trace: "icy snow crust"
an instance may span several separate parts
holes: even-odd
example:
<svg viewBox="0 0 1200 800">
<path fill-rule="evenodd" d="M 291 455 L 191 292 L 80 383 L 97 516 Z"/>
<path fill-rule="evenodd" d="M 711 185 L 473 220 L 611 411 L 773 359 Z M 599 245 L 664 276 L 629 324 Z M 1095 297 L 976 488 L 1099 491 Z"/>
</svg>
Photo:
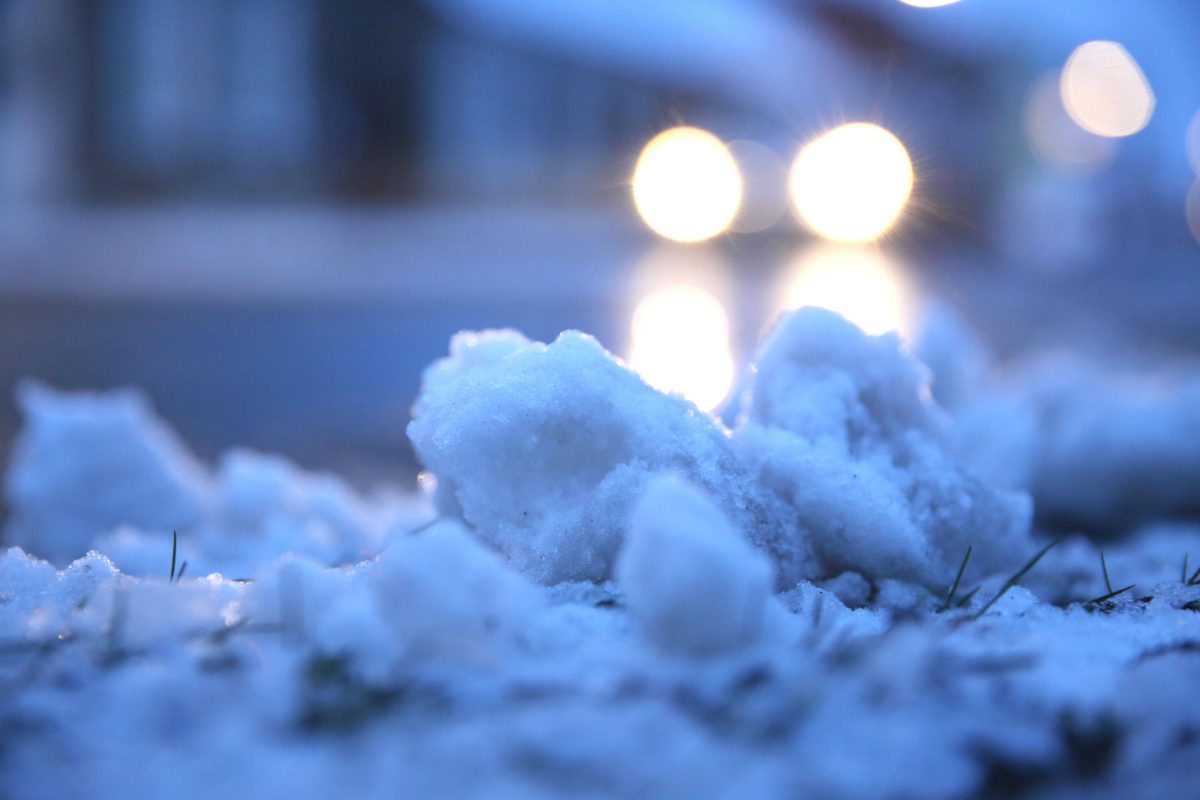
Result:
<svg viewBox="0 0 1200 800">
<path fill-rule="evenodd" d="M 1044 542 L 1029 535 L 1029 499 L 1049 490 L 1045 436 L 1004 443 L 982 425 L 980 409 L 1002 407 L 994 427 L 1069 435 L 1033 412 L 1043 395 L 988 388 L 986 355 L 951 318 L 918 344 L 934 372 L 904 352 L 895 337 L 867 337 L 836 316 L 811 309 L 783 318 L 762 346 L 733 431 L 679 398 L 656 393 L 586 336 L 569 332 L 547 346 L 506 331 L 456 336 L 448 358 L 429 367 L 409 435 L 436 483 L 433 506 L 419 496 L 362 496 L 333 477 L 307 474 L 282 459 L 238 450 L 211 468 L 196 459 L 136 393 L 72 395 L 30 385 L 20 393 L 27 420 L 6 479 L 11 516 L 0 561 L 0 797 L 226 796 L 265 797 L 716 797 L 739 798 L 1180 797 L 1195 789 L 1200 753 L 1200 579 L 1200 524 L 1142 524 L 1104 552 L 1115 595 L 1110 598 L 1095 543 L 1079 536 L 1060 543 L 982 615 L 1009 577 Z M 1120 484 L 1130 467 L 1121 452 L 1092 457 L 1088 474 Z M 1144 469 L 1170 470 L 1175 451 L 1143 450 Z M 172 528 L 188 571 L 169 580 Z M 969 545 L 974 553 L 952 603 L 946 593 Z M 1182 394 L 1171 423 L 1186 426 L 1195 407 Z M 1164 491 L 1142 513 L 1181 504 Z M 1128 404 L 1113 412 L 1132 426 Z"/>
</svg>

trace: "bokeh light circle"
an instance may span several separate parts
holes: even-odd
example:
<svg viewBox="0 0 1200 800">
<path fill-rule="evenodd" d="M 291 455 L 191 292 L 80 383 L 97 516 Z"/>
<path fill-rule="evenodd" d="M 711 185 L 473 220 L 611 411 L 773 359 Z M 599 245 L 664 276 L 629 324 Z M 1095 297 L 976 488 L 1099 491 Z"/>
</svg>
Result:
<svg viewBox="0 0 1200 800">
<path fill-rule="evenodd" d="M 1117 42 L 1096 40 L 1080 45 L 1069 57 L 1062 71 L 1060 86 L 1063 105 L 1073 121 L 1085 130 L 1100 136 L 1118 138 L 1135 134 L 1147 125 L 1154 111 L 1155 96 L 1143 72 L 1128 51 Z"/>
<path fill-rule="evenodd" d="M 794 210 L 802 223 L 813 232 L 829 239 L 844 241 L 863 241 L 877 238 L 892 226 L 910 197 L 914 181 L 912 162 L 904 145 L 890 132 L 876 125 L 857 122 L 837 127 L 804 146 L 793 163 L 789 176 L 789 190 Z"/>
<path fill-rule="evenodd" d="M 712 133 L 693 127 L 678 127 L 660 133 L 647 144 L 639 156 L 632 180 L 633 201 L 639 214 L 648 227 L 665 238 L 684 243 L 703 241 L 718 235 L 727 229 L 737 214 L 742 199 L 742 184 L 737 164 L 726 146 Z"/>
<path fill-rule="evenodd" d="M 733 383 L 734 366 L 729 347 L 730 328 L 727 312 L 718 299 L 700 287 L 688 284 L 675 284 L 660 288 L 648 294 L 639 303 L 632 318 L 632 346 L 628 364 L 652 386 L 662 391 L 679 393 L 707 412 L 715 409 L 727 396 Z"/>
<path fill-rule="evenodd" d="M 869 334 L 876 335 L 892 331 L 908 336 L 913 322 L 914 294 L 910 279 L 895 261 L 871 245 L 854 245 L 827 243 L 816 243 L 798 252 L 785 272 L 779 296 L 778 311 L 786 311 L 808 306 L 816 306 L 836 312 Z"/>
<path fill-rule="evenodd" d="M 1055 167 L 1080 172 L 1093 170 L 1110 162 L 1116 153 L 1117 143 L 1113 138 L 1098 136 L 1083 129 L 1070 118 L 1063 106 L 1060 93 L 1060 74 L 1056 72 L 1045 75 L 1034 84 L 1026 104 L 1022 120 L 1025 133 L 1033 152 L 1042 162 Z"/>
</svg>

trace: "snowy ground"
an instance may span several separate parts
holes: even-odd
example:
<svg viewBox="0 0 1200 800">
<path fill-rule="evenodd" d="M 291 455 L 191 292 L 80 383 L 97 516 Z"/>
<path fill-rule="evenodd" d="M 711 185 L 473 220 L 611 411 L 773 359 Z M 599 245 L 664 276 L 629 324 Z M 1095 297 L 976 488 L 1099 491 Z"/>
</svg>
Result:
<svg viewBox="0 0 1200 800">
<path fill-rule="evenodd" d="M 407 434 L 426 469 L 420 494 L 360 495 L 335 477 L 307 474 L 278 458 L 236 450 L 212 465 L 199 461 L 137 394 L 70 395 L 28 383 L 19 394 L 25 419 L 6 482 L 10 514 L 0 575 L 0 797 L 28 798 L 139 796 L 534 796 L 920 798 L 993 797 L 1187 797 L 1200 787 L 1200 503 L 1200 380 L 1146 382 L 1059 362 L 996 373 L 979 343 L 952 317 L 930 322 L 909 353 L 894 336 L 868 337 L 830 313 L 809 309 L 785 317 L 763 342 L 728 427 L 679 398 L 653 391 L 589 337 L 569 332 L 547 346 L 510 331 L 458 335 L 449 356 L 428 368 Z M 1056 542 L 1040 531 L 1088 530 Z"/>
</svg>

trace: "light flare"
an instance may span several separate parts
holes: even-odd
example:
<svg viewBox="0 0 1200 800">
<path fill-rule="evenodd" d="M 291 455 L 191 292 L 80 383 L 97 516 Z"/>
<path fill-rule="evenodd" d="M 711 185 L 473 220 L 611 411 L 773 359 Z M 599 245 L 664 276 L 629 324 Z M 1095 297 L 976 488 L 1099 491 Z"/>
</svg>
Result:
<svg viewBox="0 0 1200 800">
<path fill-rule="evenodd" d="M 1200 174 L 1200 109 L 1193 116 L 1190 121 L 1186 132 L 1185 141 L 1186 150 L 1189 162 L 1194 171 Z"/>
<path fill-rule="evenodd" d="M 632 319 L 632 344 L 628 364 L 650 384 L 661 391 L 680 393 L 705 412 L 717 408 L 728 394 L 733 382 L 734 366 L 729 340 L 729 321 L 725 308 L 712 294 L 694 285 L 684 283 L 670 285 L 650 292 L 638 304 Z"/>
<path fill-rule="evenodd" d="M 799 219 L 809 230 L 826 238 L 841 241 L 865 241 L 879 237 L 892 227 L 910 197 L 914 182 L 912 163 L 905 146 L 890 132 L 876 125 L 857 122 L 837 127 L 804 146 L 793 163 L 789 176 L 789 188 L 794 211 Z"/>
<path fill-rule="evenodd" d="M 742 198 L 742 183 L 737 164 L 726 146 L 712 133 L 693 127 L 677 127 L 658 134 L 642 149 L 632 179 L 632 191 L 635 207 L 646 225 L 662 237 L 684 243 L 699 242 L 716 236 L 727 230 L 737 214 Z"/>
<path fill-rule="evenodd" d="M 807 306 L 816 306 L 836 312 L 869 334 L 876 335 L 892 331 L 909 334 L 913 323 L 913 300 L 909 282 L 897 264 L 875 247 L 827 244 L 818 244 L 799 252 L 786 272 L 779 310 L 784 311 Z"/>
<path fill-rule="evenodd" d="M 1185 212 L 1188 226 L 1191 233 L 1198 243 L 1200 240 L 1200 177 L 1193 183 L 1187 195 L 1185 203 Z"/>
<path fill-rule="evenodd" d="M 1023 127 L 1031 148 L 1040 160 L 1054 166 L 1076 171 L 1088 171 L 1111 161 L 1116 151 L 1116 142 L 1111 138 L 1098 136 L 1079 127 L 1070 117 L 1063 106 L 1059 90 L 1060 73 L 1052 73 L 1042 77 L 1033 87 L 1023 113 Z"/>
</svg>

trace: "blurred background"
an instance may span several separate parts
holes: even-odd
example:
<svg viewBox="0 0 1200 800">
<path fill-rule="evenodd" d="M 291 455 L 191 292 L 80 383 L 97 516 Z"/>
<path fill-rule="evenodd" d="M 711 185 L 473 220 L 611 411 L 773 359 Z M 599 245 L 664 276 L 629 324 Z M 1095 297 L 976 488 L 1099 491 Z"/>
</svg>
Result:
<svg viewBox="0 0 1200 800">
<path fill-rule="evenodd" d="M 537 0 L 3 0 L 0 14 L 0 439 L 5 453 L 19 424 L 12 391 L 23 376 L 74 389 L 137 385 L 204 456 L 238 443 L 285 453 L 306 466 L 339 470 L 360 484 L 411 479 L 416 469 L 403 432 L 424 365 L 443 355 L 455 330 L 509 325 L 542 340 L 570 327 L 589 331 L 653 382 L 716 409 L 728 395 L 764 327 L 785 307 L 826 304 L 872 331 L 916 332 L 924 308 L 953 307 L 1002 360 L 1054 349 L 1090 354 L 1111 364 L 1194 363 L 1200 342 L 1200 3 L 1176 0 Z"/>
</svg>

